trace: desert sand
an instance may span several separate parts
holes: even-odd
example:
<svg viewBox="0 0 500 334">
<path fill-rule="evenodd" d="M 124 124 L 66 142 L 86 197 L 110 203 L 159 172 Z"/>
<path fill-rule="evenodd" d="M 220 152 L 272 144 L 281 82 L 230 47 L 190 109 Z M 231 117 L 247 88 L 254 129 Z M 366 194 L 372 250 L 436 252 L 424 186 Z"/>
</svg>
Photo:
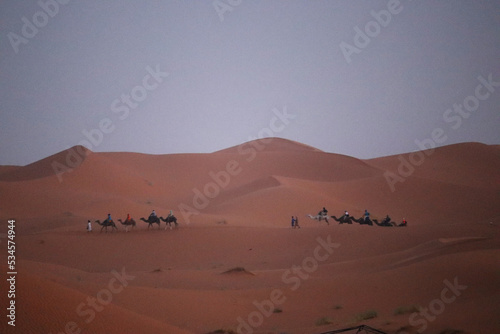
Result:
<svg viewBox="0 0 500 334">
<path fill-rule="evenodd" d="M 321 333 L 364 324 L 388 333 L 500 333 L 500 147 L 475 143 L 456 144 L 431 150 L 366 160 L 326 152 L 288 140 L 276 138 L 256 141 L 208 154 L 149 155 L 134 153 L 94 153 L 77 146 L 26 166 L 0 166 L 1 272 L 0 290 L 3 308 L 0 333 L 214 333 Z M 366 208 L 376 220 L 389 214 L 395 222 L 408 221 L 408 227 L 389 227 L 319 222 L 305 216 L 317 214 L 324 207 L 338 218 L 345 210 L 359 219 Z M 15 327 L 8 324 L 7 311 L 7 221 L 15 218 L 16 246 Z M 172 209 L 180 225 L 175 229 L 167 229 L 164 222 L 149 229 L 142 220 L 153 210 L 165 218 Z M 95 222 L 91 233 L 86 231 L 87 221 L 104 220 L 110 212 L 119 231 L 103 231 Z M 128 233 L 118 221 L 129 213 L 137 223 Z M 298 216 L 301 229 L 291 229 L 291 216 Z"/>
</svg>

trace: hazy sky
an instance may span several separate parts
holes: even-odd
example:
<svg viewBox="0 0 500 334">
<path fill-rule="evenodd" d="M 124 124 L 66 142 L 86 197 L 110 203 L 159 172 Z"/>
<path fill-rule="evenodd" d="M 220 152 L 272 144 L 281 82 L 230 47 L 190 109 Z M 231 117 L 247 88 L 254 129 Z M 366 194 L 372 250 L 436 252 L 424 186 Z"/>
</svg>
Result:
<svg viewBox="0 0 500 334">
<path fill-rule="evenodd" d="M 161 154 L 170 153 L 210 152 L 236 145 L 256 137 L 273 135 L 309 144 L 324 151 L 368 158 L 418 150 L 417 142 L 436 137 L 440 146 L 468 140 L 500 145 L 500 1 L 430 1 L 404 0 L 360 1 L 190 0 L 140 1 L 132 0 L 110 1 L 43 0 L 38 1 L 0 1 L 0 164 L 25 165 L 83 142 L 92 151 L 128 151 Z"/>
</svg>

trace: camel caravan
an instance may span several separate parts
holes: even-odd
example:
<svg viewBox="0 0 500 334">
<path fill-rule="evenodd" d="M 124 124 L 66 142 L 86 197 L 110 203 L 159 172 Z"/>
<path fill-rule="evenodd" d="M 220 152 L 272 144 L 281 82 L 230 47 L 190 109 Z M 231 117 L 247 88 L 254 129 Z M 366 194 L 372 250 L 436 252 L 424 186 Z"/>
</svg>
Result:
<svg viewBox="0 0 500 334">
<path fill-rule="evenodd" d="M 154 209 L 147 219 L 141 216 L 140 220 L 148 224 L 148 230 L 152 227 L 154 228 L 154 224 L 158 224 L 158 229 L 161 229 L 161 223 L 162 221 L 166 223 L 165 230 L 168 228 L 173 229 L 173 228 L 177 229 L 179 225 L 176 218 L 171 211 L 166 218 L 160 217 L 157 216 Z M 100 220 L 96 220 L 93 222 L 101 226 L 100 233 L 104 230 L 107 232 L 109 227 L 112 233 L 114 230 L 118 231 L 118 229 L 110 214 L 108 216 L 102 223 Z M 125 231 L 128 232 L 130 227 L 133 229 L 135 228 L 136 224 L 135 220 L 128 214 L 126 220 L 118 219 L 118 221 L 120 224 L 125 226 Z M 92 227 L 91 222 L 92 221 L 88 220 L 87 227 L 87 232 L 92 232 Z"/>
<path fill-rule="evenodd" d="M 354 222 L 363 225 L 389 227 L 404 227 L 408 225 L 405 217 L 400 224 L 392 221 L 388 214 L 380 223 L 377 219 L 370 219 L 370 213 L 366 210 L 361 218 L 357 219 L 352 216 L 346 211 L 338 218 L 334 215 L 328 217 L 328 212 L 325 207 L 315 216 L 309 214 L 305 216 L 320 222 L 325 221 L 329 226 L 329 217 L 342 224 L 351 224 Z M 154 224 L 158 224 L 158 230 L 161 229 L 161 221 L 165 222 L 165 230 L 170 229 L 177 229 L 179 225 L 176 218 L 171 211 L 166 218 L 157 216 L 154 209 L 147 219 L 143 217 L 139 219 L 148 224 L 148 229 L 154 228 Z M 93 222 L 101 226 L 100 232 L 104 231 L 107 232 L 109 227 L 112 232 L 118 229 L 110 214 L 108 216 L 102 223 L 99 219 Z M 136 225 L 136 221 L 128 214 L 126 220 L 118 219 L 118 222 L 125 227 L 125 231 L 128 232 L 129 228 L 134 229 Z M 292 227 L 296 228 L 300 228 L 298 224 L 298 218 L 292 218 Z M 92 232 L 92 225 L 90 220 L 88 220 L 87 227 L 87 232 Z"/>
<path fill-rule="evenodd" d="M 407 227 L 407 222 L 404 217 L 401 223 L 397 223 L 391 220 L 391 218 L 388 214 L 382 221 L 379 222 L 378 219 L 371 219 L 370 214 L 366 209 L 364 215 L 358 219 L 354 218 L 355 217 L 349 215 L 348 211 L 345 211 L 343 215 L 338 218 L 334 215 L 330 217 L 341 224 L 352 224 L 353 222 L 357 223 L 361 225 L 366 225 L 373 226 L 373 225 L 385 227 Z M 315 216 L 309 214 L 305 216 L 315 220 L 320 222 L 324 220 L 329 226 L 329 220 L 328 211 L 324 208 Z"/>
</svg>

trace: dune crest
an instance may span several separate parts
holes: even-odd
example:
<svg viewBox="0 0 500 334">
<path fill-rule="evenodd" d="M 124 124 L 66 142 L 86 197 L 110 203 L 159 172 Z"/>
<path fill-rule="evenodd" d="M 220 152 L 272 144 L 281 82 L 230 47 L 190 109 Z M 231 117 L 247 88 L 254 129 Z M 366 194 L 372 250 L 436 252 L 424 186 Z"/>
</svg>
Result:
<svg viewBox="0 0 500 334">
<path fill-rule="evenodd" d="M 214 152 L 215 153 L 240 153 L 248 149 L 252 148 L 260 152 L 300 152 L 305 151 L 320 152 L 324 152 L 320 150 L 311 146 L 287 139 L 280 138 L 276 137 L 266 138 L 258 139 L 251 141 L 243 143 L 239 145 L 224 149 Z"/>
<path fill-rule="evenodd" d="M 11 182 L 16 181 L 22 181 L 31 180 L 48 177 L 55 177 L 58 173 L 75 169 L 79 167 L 86 159 L 93 152 L 81 145 L 78 145 L 50 156 L 25 166 L 21 166 L 16 168 L 12 168 L 0 174 L 0 181 L 7 181 Z"/>
</svg>

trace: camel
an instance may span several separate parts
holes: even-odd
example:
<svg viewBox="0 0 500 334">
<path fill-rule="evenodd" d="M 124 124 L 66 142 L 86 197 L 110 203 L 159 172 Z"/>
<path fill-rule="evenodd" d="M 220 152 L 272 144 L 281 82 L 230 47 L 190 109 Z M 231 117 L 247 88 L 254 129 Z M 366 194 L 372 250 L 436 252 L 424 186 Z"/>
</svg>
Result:
<svg viewBox="0 0 500 334">
<path fill-rule="evenodd" d="M 115 224 L 112 220 L 110 221 L 106 219 L 107 220 L 104 220 L 102 224 L 99 219 L 94 222 L 102 226 L 100 231 L 101 233 L 104 227 L 107 234 L 107 230 L 108 226 L 112 226 L 112 232 L 114 228 L 115 229 L 117 230 L 117 228 Z"/>
<path fill-rule="evenodd" d="M 169 229 L 172 229 L 172 227 L 171 223 L 173 222 L 175 226 L 173 227 L 178 228 L 177 218 L 173 215 L 170 215 L 166 217 L 168 218 L 159 217 L 161 218 L 159 219 L 167 223 L 166 224 L 165 231 L 167 228 L 167 226 L 171 228 Z"/>
<path fill-rule="evenodd" d="M 398 223 L 392 221 L 388 222 L 387 221 L 385 218 L 379 225 L 380 226 L 389 226 L 402 227 L 406 227 L 407 225 L 407 221 L 404 221 L 398 224 Z"/>
<path fill-rule="evenodd" d="M 329 225 L 328 217 L 327 215 L 323 215 L 319 214 L 315 216 L 314 216 L 310 214 L 306 215 L 306 217 L 308 217 L 312 219 L 317 220 L 320 222 L 324 219 L 327 224 Z"/>
<path fill-rule="evenodd" d="M 369 219 L 371 218 L 367 218 L 365 221 L 365 217 L 362 217 L 358 219 L 353 218 L 351 215 L 350 220 L 360 224 L 361 225 L 368 225 L 372 226 L 373 224 L 372 220 Z"/>
<path fill-rule="evenodd" d="M 125 228 L 127 233 L 128 231 L 128 229 L 130 225 L 131 225 L 133 229 L 136 225 L 136 223 L 134 219 L 125 220 L 124 222 L 120 219 L 117 220 L 121 223 L 121 224 L 126 226 Z"/>
<path fill-rule="evenodd" d="M 385 218 L 379 223 L 377 219 L 373 219 L 373 221 L 377 226 L 390 227 L 397 226 L 397 224 L 393 222 L 389 221 Z"/>
<path fill-rule="evenodd" d="M 160 223 L 161 223 L 160 219 L 156 216 L 149 216 L 147 220 L 144 218 L 142 217 L 139 219 L 147 223 L 148 223 L 148 230 L 152 225 L 153 224 L 158 224 L 159 229 L 160 227 Z"/>
<path fill-rule="evenodd" d="M 358 218 L 360 219 L 355 219 L 354 217 L 350 217 L 351 220 L 358 223 L 362 225 L 364 224 L 372 226 L 374 222 L 376 224 L 374 225 L 385 227 L 394 227 L 392 226 L 401 227 L 407 226 L 407 223 L 403 223 L 403 222 L 399 224 L 395 223 L 396 222 L 389 221 L 385 218 L 379 223 L 377 219 L 370 220 L 372 219 L 368 218 L 367 217 L 366 222 L 364 217 Z"/>
<path fill-rule="evenodd" d="M 347 218 L 346 219 L 344 215 L 339 218 L 338 218 L 335 216 L 330 216 L 336 221 L 340 223 L 338 224 L 345 224 L 343 223 L 352 224 L 351 217 Z"/>
</svg>

